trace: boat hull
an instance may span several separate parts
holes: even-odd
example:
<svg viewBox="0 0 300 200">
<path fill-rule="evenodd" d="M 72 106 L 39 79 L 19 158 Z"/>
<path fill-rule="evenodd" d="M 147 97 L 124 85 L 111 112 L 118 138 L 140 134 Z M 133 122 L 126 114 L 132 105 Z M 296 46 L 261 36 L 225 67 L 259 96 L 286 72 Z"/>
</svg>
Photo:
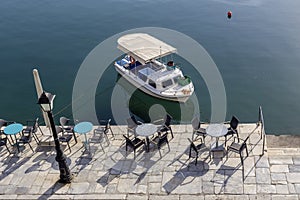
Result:
<svg viewBox="0 0 300 200">
<path fill-rule="evenodd" d="M 160 95 L 152 91 L 147 88 L 146 89 L 146 84 L 144 83 L 141 84 L 141 81 L 138 80 L 138 78 L 135 78 L 127 73 L 126 74 L 126 70 L 122 70 L 117 66 L 115 66 L 116 71 L 130 83 L 137 88 L 147 94 L 155 97 L 158 98 L 172 101 L 184 103 L 185 102 L 189 99 L 190 96 L 176 97 L 178 96 L 171 97 L 173 96 L 168 96 Z"/>
</svg>

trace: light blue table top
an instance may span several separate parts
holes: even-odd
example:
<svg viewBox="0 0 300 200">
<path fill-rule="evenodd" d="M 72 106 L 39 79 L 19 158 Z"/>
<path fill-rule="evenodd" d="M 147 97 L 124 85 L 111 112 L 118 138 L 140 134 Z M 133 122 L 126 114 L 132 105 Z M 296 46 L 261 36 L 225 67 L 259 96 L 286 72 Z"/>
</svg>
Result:
<svg viewBox="0 0 300 200">
<path fill-rule="evenodd" d="M 4 132 L 5 134 L 10 135 L 14 135 L 22 131 L 23 129 L 23 125 L 19 123 L 13 123 L 15 124 L 11 124 L 6 127 L 5 126 Z"/>
<path fill-rule="evenodd" d="M 78 123 L 76 126 L 75 124 L 74 131 L 75 132 L 80 134 L 84 134 L 90 132 L 93 128 L 93 124 L 89 122 L 82 122 Z"/>
</svg>

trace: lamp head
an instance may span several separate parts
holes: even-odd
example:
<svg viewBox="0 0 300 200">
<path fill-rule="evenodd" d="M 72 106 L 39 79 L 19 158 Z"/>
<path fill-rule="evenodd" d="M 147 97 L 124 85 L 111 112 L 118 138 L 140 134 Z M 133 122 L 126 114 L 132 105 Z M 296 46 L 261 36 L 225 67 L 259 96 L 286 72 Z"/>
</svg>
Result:
<svg viewBox="0 0 300 200">
<path fill-rule="evenodd" d="M 38 104 L 40 105 L 44 112 L 47 112 L 52 111 L 53 107 L 53 101 L 55 97 L 56 96 L 50 93 L 48 93 L 44 91 L 41 95 L 38 100 Z"/>
</svg>

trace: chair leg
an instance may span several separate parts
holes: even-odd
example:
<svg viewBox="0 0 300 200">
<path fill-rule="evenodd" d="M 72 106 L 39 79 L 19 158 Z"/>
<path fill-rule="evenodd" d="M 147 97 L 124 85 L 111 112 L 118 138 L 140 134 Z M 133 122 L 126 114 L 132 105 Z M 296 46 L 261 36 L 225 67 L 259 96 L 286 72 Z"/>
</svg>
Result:
<svg viewBox="0 0 300 200">
<path fill-rule="evenodd" d="M 189 155 L 189 160 L 191 157 L 191 152 L 192 150 L 190 146 Z"/>
<path fill-rule="evenodd" d="M 10 140 L 8 136 L 7 139 L 7 140 L 12 147 L 12 142 Z"/>
<path fill-rule="evenodd" d="M 34 152 L 34 151 L 30 143 L 28 143 L 28 144 L 33 152 Z"/>
<path fill-rule="evenodd" d="M 249 155 L 247 147 L 247 144 L 245 147 L 247 155 L 248 158 Z"/>
<path fill-rule="evenodd" d="M 42 135 L 44 135 L 39 125 L 38 127 Z"/>
<path fill-rule="evenodd" d="M 72 130 L 73 134 L 74 137 L 75 143 L 77 143 L 77 140 L 76 135 L 74 131 L 73 132 Z"/>
<path fill-rule="evenodd" d="M 36 135 L 34 134 L 36 133 L 32 133 L 32 135 L 36 143 L 39 144 L 40 142 Z"/>
<path fill-rule="evenodd" d="M 103 152 L 105 152 L 103 147 L 101 143 L 100 144 L 100 145 L 102 149 Z"/>
<path fill-rule="evenodd" d="M 114 134 L 110 126 L 109 128 L 112 134 L 113 138 L 115 138 Z"/>
<path fill-rule="evenodd" d="M 172 127 L 169 127 L 170 133 L 171 131 L 172 139 L 174 138 L 173 132 L 171 128 Z"/>
<path fill-rule="evenodd" d="M 244 163 L 243 158 L 241 153 L 240 152 L 240 156 L 242 168 L 242 173 L 243 183 L 244 181 Z"/>
<path fill-rule="evenodd" d="M 71 149 L 68 141 L 67 143 L 68 147 L 71 154 Z"/>
<path fill-rule="evenodd" d="M 107 146 L 109 146 L 110 142 L 108 137 L 107 134 L 104 133 L 106 142 L 107 142 Z"/>
<path fill-rule="evenodd" d="M 11 153 L 6 143 L 5 145 L 9 153 L 11 154 Z"/>
<path fill-rule="evenodd" d="M 242 167 L 244 163 L 243 157 L 241 151 L 240 154 L 240 156 Z"/>
</svg>

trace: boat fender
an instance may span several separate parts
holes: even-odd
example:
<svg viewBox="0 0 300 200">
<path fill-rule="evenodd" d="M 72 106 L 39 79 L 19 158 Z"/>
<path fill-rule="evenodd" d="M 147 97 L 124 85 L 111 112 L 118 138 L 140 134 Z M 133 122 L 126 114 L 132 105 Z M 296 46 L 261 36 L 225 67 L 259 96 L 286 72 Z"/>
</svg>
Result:
<svg viewBox="0 0 300 200">
<path fill-rule="evenodd" d="M 182 93 L 186 95 L 190 94 L 191 91 L 187 89 L 184 89 L 183 88 Z"/>
<path fill-rule="evenodd" d="M 131 56 L 130 55 L 130 60 L 131 64 L 135 64 L 135 59 Z"/>
</svg>

